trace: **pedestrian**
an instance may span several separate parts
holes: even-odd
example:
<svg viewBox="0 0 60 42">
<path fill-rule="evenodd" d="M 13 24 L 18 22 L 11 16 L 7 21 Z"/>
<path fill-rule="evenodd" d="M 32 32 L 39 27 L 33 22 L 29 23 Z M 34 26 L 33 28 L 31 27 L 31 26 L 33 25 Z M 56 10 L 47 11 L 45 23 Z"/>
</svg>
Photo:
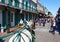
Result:
<svg viewBox="0 0 60 42">
<path fill-rule="evenodd" d="M 43 19 L 43 28 L 45 25 L 45 19 Z"/>
<path fill-rule="evenodd" d="M 56 23 L 54 18 L 53 24 L 53 28 L 52 33 L 55 34 L 56 27 Z"/>
<path fill-rule="evenodd" d="M 39 20 L 39 26 L 41 26 L 41 17 Z"/>
<path fill-rule="evenodd" d="M 23 24 L 23 20 L 21 19 L 19 24 Z"/>
<path fill-rule="evenodd" d="M 33 24 L 32 28 L 35 29 L 35 20 L 33 20 Z"/>
<path fill-rule="evenodd" d="M 51 26 L 50 31 L 52 31 L 53 27 L 53 23 L 54 19 L 52 16 L 51 21 Z"/>
<path fill-rule="evenodd" d="M 19 26 L 19 28 L 23 27 L 24 25 L 23 21 L 24 20 L 20 19 Z"/>
<path fill-rule="evenodd" d="M 49 24 L 50 20 L 48 17 L 48 22 Z"/>
<path fill-rule="evenodd" d="M 57 30 L 59 33 L 60 36 L 60 19 L 56 19 L 56 26 Z"/>
<path fill-rule="evenodd" d="M 27 24 L 27 20 L 25 18 L 23 22 L 26 26 Z"/>
<path fill-rule="evenodd" d="M 37 17 L 35 21 L 37 24 L 38 20 Z"/>
</svg>

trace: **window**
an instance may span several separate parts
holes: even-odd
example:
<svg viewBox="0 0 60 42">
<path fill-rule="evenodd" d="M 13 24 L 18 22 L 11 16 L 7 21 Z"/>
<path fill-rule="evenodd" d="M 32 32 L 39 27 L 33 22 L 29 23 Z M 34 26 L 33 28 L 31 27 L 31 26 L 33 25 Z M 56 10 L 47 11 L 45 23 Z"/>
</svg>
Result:
<svg viewBox="0 0 60 42">
<path fill-rule="evenodd" d="M 26 10 L 28 10 L 28 2 L 26 2 Z"/>
<path fill-rule="evenodd" d="M 29 2 L 28 5 L 29 7 Z"/>
<path fill-rule="evenodd" d="M 13 21 L 13 13 L 11 13 L 11 19 L 10 17 L 12 23 Z"/>
<path fill-rule="evenodd" d="M 2 3 L 5 3 L 5 0 L 1 0 Z"/>
<path fill-rule="evenodd" d="M 22 0 L 22 3 L 24 3 L 24 0 Z"/>
<path fill-rule="evenodd" d="M 28 11 L 29 9 L 29 2 L 28 4 Z"/>
<path fill-rule="evenodd" d="M 31 12 L 32 10 L 32 4 L 31 6 Z"/>
</svg>

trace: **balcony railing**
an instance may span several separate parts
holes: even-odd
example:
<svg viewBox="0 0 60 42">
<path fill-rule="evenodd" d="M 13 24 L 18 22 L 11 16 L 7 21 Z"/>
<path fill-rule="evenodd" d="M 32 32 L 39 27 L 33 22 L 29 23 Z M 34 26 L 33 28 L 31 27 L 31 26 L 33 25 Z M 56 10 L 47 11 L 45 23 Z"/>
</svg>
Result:
<svg viewBox="0 0 60 42">
<path fill-rule="evenodd" d="M 30 6 L 26 5 L 23 4 L 25 3 L 21 3 L 17 1 L 12 1 L 11 3 L 11 0 L 5 1 L 7 0 L 1 0 L 0 3 L 8 6 L 12 8 L 12 7 L 15 8 L 21 9 L 32 12 L 36 12 L 37 11 Z"/>
<path fill-rule="evenodd" d="M 8 6 L 11 7 L 15 8 L 19 8 L 19 2 L 17 1 L 13 1 L 9 0 L 5 1 L 7 0 L 0 0 L 0 5 Z"/>
</svg>

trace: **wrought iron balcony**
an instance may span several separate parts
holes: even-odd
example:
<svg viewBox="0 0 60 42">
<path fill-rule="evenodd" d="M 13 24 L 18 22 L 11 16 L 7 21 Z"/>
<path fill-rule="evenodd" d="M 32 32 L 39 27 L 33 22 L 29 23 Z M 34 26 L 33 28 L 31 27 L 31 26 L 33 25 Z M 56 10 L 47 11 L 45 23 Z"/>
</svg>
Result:
<svg viewBox="0 0 60 42">
<path fill-rule="evenodd" d="M 20 9 L 30 12 L 36 13 L 36 10 L 31 7 L 32 6 L 27 6 L 22 3 L 18 2 L 19 1 L 13 2 L 15 1 L 11 2 L 10 0 L 6 1 L 7 0 L 1 0 L 0 3 L 0 5 L 4 5 L 3 6 L 14 8 L 17 9 L 21 10 Z"/>
<path fill-rule="evenodd" d="M 17 2 L 14 3 L 9 0 L 9 2 L 5 0 L 1 0 L 0 3 L 0 5 L 8 7 L 6 6 L 8 6 L 12 8 L 19 9 L 20 9 L 19 6 L 19 2 L 15 3 Z"/>
</svg>

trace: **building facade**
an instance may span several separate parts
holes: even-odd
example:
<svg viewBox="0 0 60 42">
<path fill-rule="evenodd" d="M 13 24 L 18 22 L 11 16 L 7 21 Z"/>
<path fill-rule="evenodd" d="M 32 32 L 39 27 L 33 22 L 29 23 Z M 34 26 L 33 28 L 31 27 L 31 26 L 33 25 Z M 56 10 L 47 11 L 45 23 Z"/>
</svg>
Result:
<svg viewBox="0 0 60 42">
<path fill-rule="evenodd" d="M 39 14 L 40 19 L 41 18 L 46 17 L 47 14 L 48 16 L 48 9 L 40 3 L 38 1 L 37 4 L 37 10 Z"/>
<path fill-rule="evenodd" d="M 49 9 L 45 8 L 45 14 L 48 15 L 48 10 Z"/>
<path fill-rule="evenodd" d="M 44 9 L 42 5 L 38 2 L 37 5 L 37 9 L 38 13 L 42 13 L 43 14 L 44 13 Z"/>
<path fill-rule="evenodd" d="M 6 29 L 10 27 L 17 26 L 19 23 L 20 19 L 24 20 L 25 19 L 28 21 L 32 19 L 35 20 L 36 19 L 38 14 L 37 13 L 37 4 L 31 0 L 0 0 L 0 20 L 1 28 Z"/>
<path fill-rule="evenodd" d="M 37 3 L 39 1 L 37 0 L 31 0 L 35 3 Z"/>
<path fill-rule="evenodd" d="M 39 14 L 40 19 L 41 18 L 44 17 L 45 13 L 44 15 L 44 9 L 43 5 L 40 5 L 42 4 L 38 2 L 37 5 L 37 10 Z"/>
</svg>

